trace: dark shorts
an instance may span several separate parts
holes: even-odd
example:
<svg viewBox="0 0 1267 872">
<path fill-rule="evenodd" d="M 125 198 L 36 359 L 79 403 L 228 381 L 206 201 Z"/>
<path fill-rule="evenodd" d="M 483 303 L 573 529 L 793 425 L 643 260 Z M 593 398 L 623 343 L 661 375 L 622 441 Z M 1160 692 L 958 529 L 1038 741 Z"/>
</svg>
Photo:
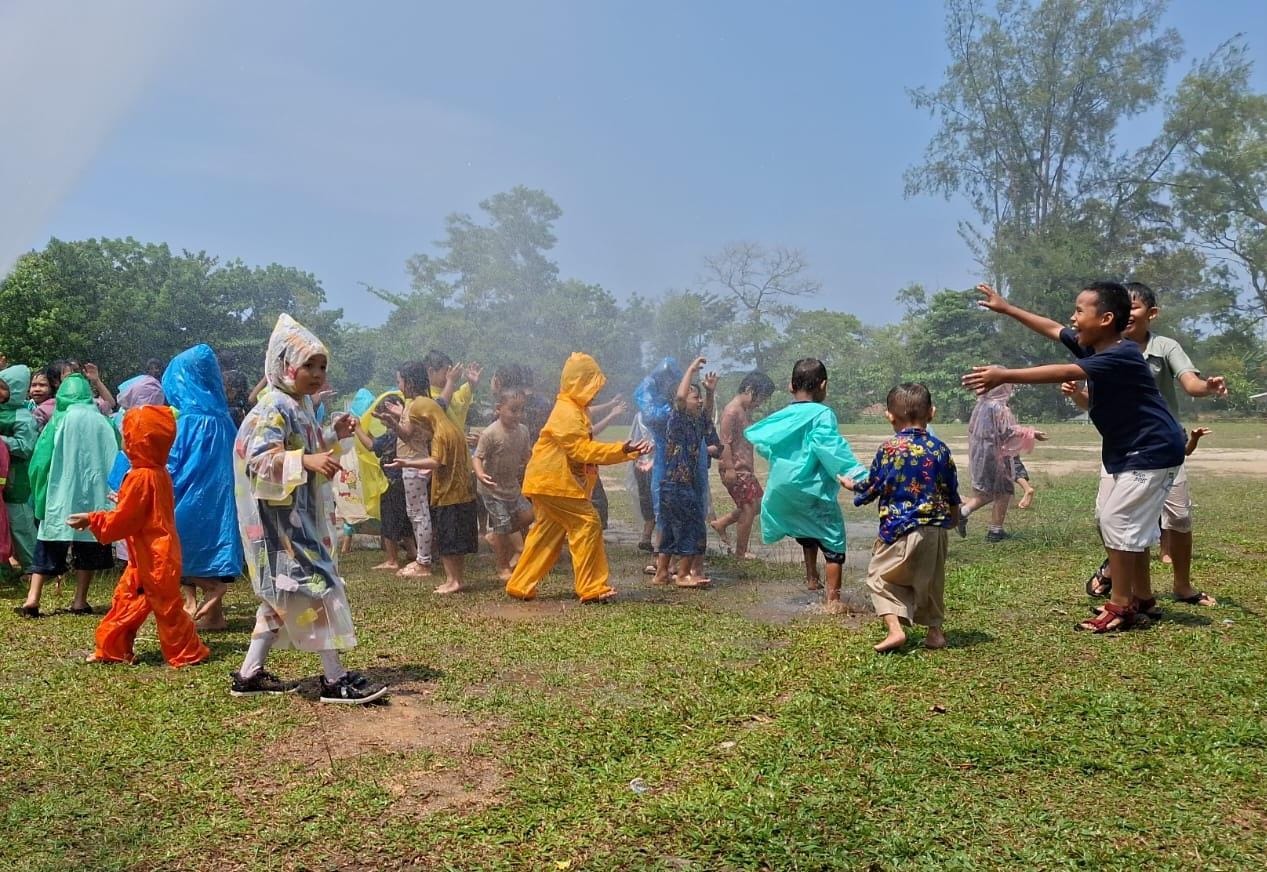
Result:
<svg viewBox="0 0 1267 872">
<path fill-rule="evenodd" d="M 467 502 L 454 505 L 431 507 L 431 521 L 440 556 L 454 556 L 478 553 L 478 527 L 475 500 Z"/>
<path fill-rule="evenodd" d="M 1030 477 L 1026 467 L 1018 455 L 1011 458 L 1012 472 L 1012 476 L 1013 480 L 1024 479 L 1028 481 Z"/>
<path fill-rule="evenodd" d="M 654 508 L 651 489 L 651 470 L 642 471 L 635 468 L 634 475 L 637 488 L 640 514 L 644 521 L 654 520 Z"/>
<path fill-rule="evenodd" d="M 761 486 L 755 475 L 746 472 L 737 474 L 735 480 L 730 484 L 726 484 L 726 489 L 738 508 L 750 505 L 758 505 L 762 499 L 763 491 Z"/>
<path fill-rule="evenodd" d="M 216 582 L 223 584 L 230 584 L 236 581 L 239 576 L 235 576 L 221 575 L 223 576 L 212 577 L 204 580 Z M 181 577 L 181 585 L 192 587 L 196 586 L 193 581 L 193 577 Z"/>
<path fill-rule="evenodd" d="M 796 537 L 797 543 L 804 547 L 814 547 L 821 551 L 826 563 L 843 565 L 845 561 L 845 554 L 831 551 L 824 547 L 820 540 L 806 537 Z"/>
<path fill-rule="evenodd" d="M 37 539 L 32 565 L 32 572 L 45 576 L 52 577 L 64 575 L 69 569 L 78 570 L 100 571 L 114 569 L 114 557 L 111 545 L 105 545 L 95 542 L 46 541 Z"/>
<path fill-rule="evenodd" d="M 659 528 L 660 532 L 659 553 L 675 556 L 692 556 L 705 554 L 707 540 L 706 519 L 699 492 L 694 484 L 661 482 Z"/>
<path fill-rule="evenodd" d="M 389 479 L 388 488 L 380 497 L 380 532 L 385 539 L 396 541 L 413 538 L 413 529 L 407 513 L 403 481 L 399 479 Z"/>
</svg>

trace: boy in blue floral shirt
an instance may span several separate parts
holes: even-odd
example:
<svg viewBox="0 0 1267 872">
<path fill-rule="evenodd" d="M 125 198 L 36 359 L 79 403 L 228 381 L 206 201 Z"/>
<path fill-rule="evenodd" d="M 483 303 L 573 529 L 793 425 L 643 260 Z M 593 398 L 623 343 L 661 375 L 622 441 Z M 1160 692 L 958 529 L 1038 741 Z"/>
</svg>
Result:
<svg viewBox="0 0 1267 872">
<path fill-rule="evenodd" d="M 948 447 L 926 429 L 936 414 L 930 393 L 924 384 L 904 383 L 888 392 L 886 415 L 896 434 L 879 447 L 866 482 L 858 486 L 851 478 L 840 477 L 841 486 L 856 492 L 854 502 L 860 506 L 879 498 L 879 529 L 868 570 L 867 581 L 875 611 L 882 618 L 888 631 L 886 638 L 873 648 L 880 654 L 895 650 L 907 642 L 903 624 L 918 624 L 928 627 L 924 646 L 933 650 L 947 646 L 943 629 L 945 564 L 948 547 L 948 529 L 957 525 L 960 499 L 955 465 Z"/>
</svg>

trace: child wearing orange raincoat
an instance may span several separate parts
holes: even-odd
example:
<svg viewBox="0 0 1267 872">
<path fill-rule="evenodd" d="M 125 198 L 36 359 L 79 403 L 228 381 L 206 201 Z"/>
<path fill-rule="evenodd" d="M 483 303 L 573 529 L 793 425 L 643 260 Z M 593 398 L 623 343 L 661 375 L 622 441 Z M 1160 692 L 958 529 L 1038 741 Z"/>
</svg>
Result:
<svg viewBox="0 0 1267 872">
<path fill-rule="evenodd" d="M 624 463 L 652 450 L 649 442 L 602 443 L 594 441 L 587 409 L 607 381 L 596 361 L 587 354 L 573 353 L 563 367 L 557 401 L 534 447 L 525 474 L 522 492 L 532 503 L 536 519 L 527 536 L 523 552 L 506 587 L 507 594 L 518 599 L 533 599 L 538 584 L 558 560 L 565 537 L 572 555 L 576 594 L 583 603 L 607 600 L 617 593 L 607 584 L 609 574 L 599 517 L 590 499 L 597 479 L 597 466 Z"/>
<path fill-rule="evenodd" d="M 200 663 L 209 657 L 209 649 L 199 638 L 191 618 L 185 611 L 180 587 L 182 558 L 175 522 L 173 485 L 166 462 L 177 431 L 173 411 L 167 406 L 137 406 L 126 413 L 122 423 L 123 449 L 132 465 L 119 490 L 115 510 L 73 514 L 66 520 L 70 528 L 89 531 L 103 544 L 125 538 L 131 559 L 115 590 L 112 605 L 96 631 L 96 645 L 92 661 L 133 663 L 135 635 L 152 610 L 155 616 L 160 647 L 168 664 L 176 668 Z"/>
</svg>

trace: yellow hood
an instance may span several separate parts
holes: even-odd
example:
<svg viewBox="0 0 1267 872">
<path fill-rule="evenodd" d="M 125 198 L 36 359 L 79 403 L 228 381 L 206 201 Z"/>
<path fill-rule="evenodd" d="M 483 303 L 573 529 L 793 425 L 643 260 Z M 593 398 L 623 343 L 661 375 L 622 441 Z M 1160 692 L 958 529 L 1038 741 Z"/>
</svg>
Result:
<svg viewBox="0 0 1267 872">
<path fill-rule="evenodd" d="M 573 352 L 562 369 L 559 396 L 568 398 L 581 407 L 587 407 L 605 386 L 606 378 L 596 361 L 587 354 Z"/>
</svg>

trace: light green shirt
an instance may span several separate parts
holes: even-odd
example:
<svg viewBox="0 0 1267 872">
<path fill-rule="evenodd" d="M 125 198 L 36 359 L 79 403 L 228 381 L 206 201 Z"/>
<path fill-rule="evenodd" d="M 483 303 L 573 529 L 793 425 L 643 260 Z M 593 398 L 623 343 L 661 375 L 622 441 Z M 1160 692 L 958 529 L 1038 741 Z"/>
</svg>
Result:
<svg viewBox="0 0 1267 872">
<path fill-rule="evenodd" d="M 1158 388 L 1162 394 L 1173 416 L 1179 420 L 1178 396 L 1176 386 L 1177 379 L 1182 375 L 1189 372 L 1200 373 L 1189 357 L 1176 340 L 1150 333 L 1143 354 L 1154 376 Z"/>
</svg>

